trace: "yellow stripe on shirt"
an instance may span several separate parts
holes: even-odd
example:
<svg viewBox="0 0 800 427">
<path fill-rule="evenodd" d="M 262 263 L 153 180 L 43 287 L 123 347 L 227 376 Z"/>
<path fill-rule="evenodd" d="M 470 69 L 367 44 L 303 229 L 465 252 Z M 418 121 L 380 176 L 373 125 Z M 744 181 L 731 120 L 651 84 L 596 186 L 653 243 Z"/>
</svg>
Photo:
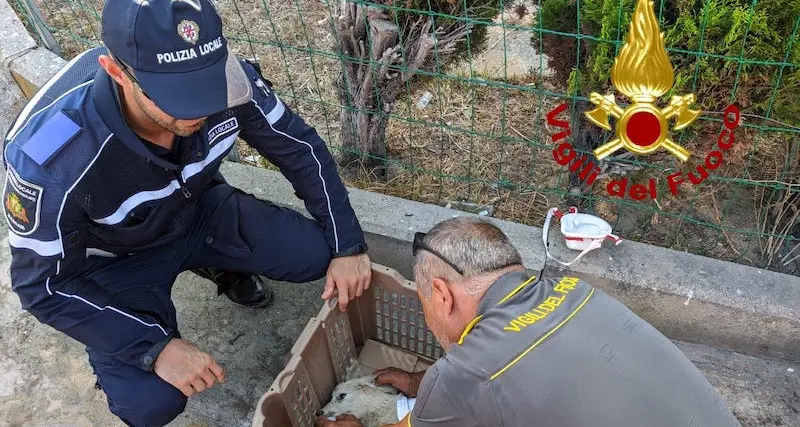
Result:
<svg viewBox="0 0 800 427">
<path fill-rule="evenodd" d="M 582 303 L 566 318 L 560 323 L 548 332 L 522 353 L 502 369 L 493 375 L 490 379 L 494 380 L 515 364 L 547 338 L 552 334 L 575 316 L 585 305 L 592 296 L 595 290 L 593 287 L 588 295 Z"/>
<path fill-rule="evenodd" d="M 499 305 L 505 302 L 516 294 L 523 288 L 532 282 L 536 277 L 536 275 L 533 275 L 526 281 L 513 290 L 496 304 Z"/>
<path fill-rule="evenodd" d="M 518 293 L 522 289 L 533 281 L 537 277 L 534 275 L 513 290 L 507 295 L 497 303 L 498 306 L 506 301 Z M 458 345 L 462 345 L 464 340 L 468 334 L 474 327 L 479 321 L 482 317 L 482 315 L 479 315 L 468 324 L 465 329 L 462 333 L 458 341 Z"/>
</svg>

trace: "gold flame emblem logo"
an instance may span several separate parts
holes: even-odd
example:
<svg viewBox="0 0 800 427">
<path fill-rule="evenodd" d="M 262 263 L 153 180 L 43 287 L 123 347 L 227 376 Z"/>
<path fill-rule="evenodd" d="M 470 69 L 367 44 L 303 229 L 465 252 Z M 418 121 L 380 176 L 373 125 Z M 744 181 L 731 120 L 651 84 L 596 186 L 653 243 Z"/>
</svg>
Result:
<svg viewBox="0 0 800 427">
<path fill-rule="evenodd" d="M 586 113 L 589 120 L 598 126 L 610 131 L 609 114 L 617 120 L 616 138 L 594 150 L 596 157 L 601 160 L 623 147 L 636 154 L 649 154 L 662 147 L 682 161 L 687 161 L 690 155 L 689 151 L 669 138 L 668 123 L 670 119 L 676 118 L 673 130 L 678 131 L 688 126 L 699 117 L 700 111 L 688 109 L 695 101 L 695 94 L 672 96 L 669 105 L 661 110 L 655 104 L 656 100 L 670 90 L 674 82 L 674 71 L 669 59 L 654 10 L 654 2 L 649 0 L 638 0 L 632 19 L 628 36 L 611 70 L 611 78 L 613 87 L 634 102 L 624 109 L 617 105 L 613 94 L 604 95 L 594 92 L 590 94 L 590 101 L 598 107 Z"/>
</svg>

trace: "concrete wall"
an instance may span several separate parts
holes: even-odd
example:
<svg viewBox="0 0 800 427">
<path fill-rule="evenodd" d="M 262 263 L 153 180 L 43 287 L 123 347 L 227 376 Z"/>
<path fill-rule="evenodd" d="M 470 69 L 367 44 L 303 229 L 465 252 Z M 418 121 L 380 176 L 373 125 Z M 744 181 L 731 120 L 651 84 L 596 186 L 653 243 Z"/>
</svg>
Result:
<svg viewBox="0 0 800 427">
<path fill-rule="evenodd" d="M 0 134 L 4 135 L 27 100 L 54 74 L 67 62 L 43 47 L 38 46 L 9 4 L 7 0 L 0 0 Z"/>
<path fill-rule="evenodd" d="M 580 276 L 619 299 L 671 338 L 710 345 L 756 355 L 800 361 L 800 278 L 625 240 L 618 246 L 605 245 L 603 249 L 592 252 L 572 267 L 570 273 Z M 465 213 L 365 191 L 351 189 L 351 200 L 366 232 L 373 260 L 396 269 L 410 279 L 411 241 L 415 231 L 426 231 L 442 220 Z M 25 101 L 66 62 L 45 49 L 38 47 L 5 0 L 0 0 L 0 58 L 3 64 L 0 73 L 0 131 L 5 132 Z M 224 164 L 223 171 L 233 185 L 278 204 L 303 210 L 290 185 L 278 173 L 232 163 Z M 490 219 L 506 232 L 519 248 L 527 265 L 538 270 L 543 268 L 545 261 L 540 228 Z M 552 253 L 561 259 L 570 259 L 575 256 L 563 244 L 558 228 L 554 224 L 551 236 Z M 564 274 L 552 260 L 546 270 L 547 274 Z"/>
</svg>

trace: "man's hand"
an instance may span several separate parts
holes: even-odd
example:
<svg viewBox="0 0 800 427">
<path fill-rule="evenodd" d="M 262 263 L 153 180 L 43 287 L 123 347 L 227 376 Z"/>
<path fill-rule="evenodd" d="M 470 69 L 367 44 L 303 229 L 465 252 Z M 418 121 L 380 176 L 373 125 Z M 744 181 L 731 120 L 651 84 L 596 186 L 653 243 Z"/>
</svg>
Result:
<svg viewBox="0 0 800 427">
<path fill-rule="evenodd" d="M 224 369 L 208 354 L 201 351 L 193 345 L 182 339 L 173 338 L 163 349 L 156 360 L 154 366 L 155 373 L 164 380 L 177 388 L 187 397 L 210 388 L 218 381 L 224 381 Z"/>
<path fill-rule="evenodd" d="M 338 258 L 334 258 L 328 267 L 326 284 L 322 295 L 322 299 L 327 301 L 338 294 L 338 300 L 339 308 L 342 312 L 346 311 L 349 301 L 361 296 L 370 286 L 372 269 L 370 260 L 367 254 L 361 254 L 352 256 Z"/>
<path fill-rule="evenodd" d="M 344 414 L 336 416 L 336 421 L 332 421 L 323 416 L 318 417 L 316 421 L 316 427 L 363 427 L 362 423 L 354 416 L 349 414 Z"/>
<path fill-rule="evenodd" d="M 375 371 L 375 384 L 379 386 L 389 385 L 397 389 L 407 396 L 413 398 L 417 395 L 420 384 L 425 373 L 424 371 L 420 372 L 411 373 L 395 368 L 391 367 Z"/>
</svg>

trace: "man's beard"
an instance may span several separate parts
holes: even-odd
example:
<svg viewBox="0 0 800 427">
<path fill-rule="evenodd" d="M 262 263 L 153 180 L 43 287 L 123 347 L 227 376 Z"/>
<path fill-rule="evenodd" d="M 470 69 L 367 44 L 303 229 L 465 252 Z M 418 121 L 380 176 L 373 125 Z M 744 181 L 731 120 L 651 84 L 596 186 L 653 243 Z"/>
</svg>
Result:
<svg viewBox="0 0 800 427">
<path fill-rule="evenodd" d="M 195 133 L 202 127 L 206 120 L 200 122 L 191 128 L 182 128 L 175 125 L 176 120 L 169 122 L 163 120 L 150 113 L 140 100 L 138 92 L 134 97 L 134 98 L 140 108 L 148 118 L 161 127 L 180 137 L 187 137 Z"/>
<path fill-rule="evenodd" d="M 196 125 L 192 128 L 187 128 L 169 127 L 165 127 L 169 130 L 179 136 L 183 137 L 187 137 L 193 134 L 199 130 L 203 125 L 205 121 L 202 121 Z"/>
</svg>

